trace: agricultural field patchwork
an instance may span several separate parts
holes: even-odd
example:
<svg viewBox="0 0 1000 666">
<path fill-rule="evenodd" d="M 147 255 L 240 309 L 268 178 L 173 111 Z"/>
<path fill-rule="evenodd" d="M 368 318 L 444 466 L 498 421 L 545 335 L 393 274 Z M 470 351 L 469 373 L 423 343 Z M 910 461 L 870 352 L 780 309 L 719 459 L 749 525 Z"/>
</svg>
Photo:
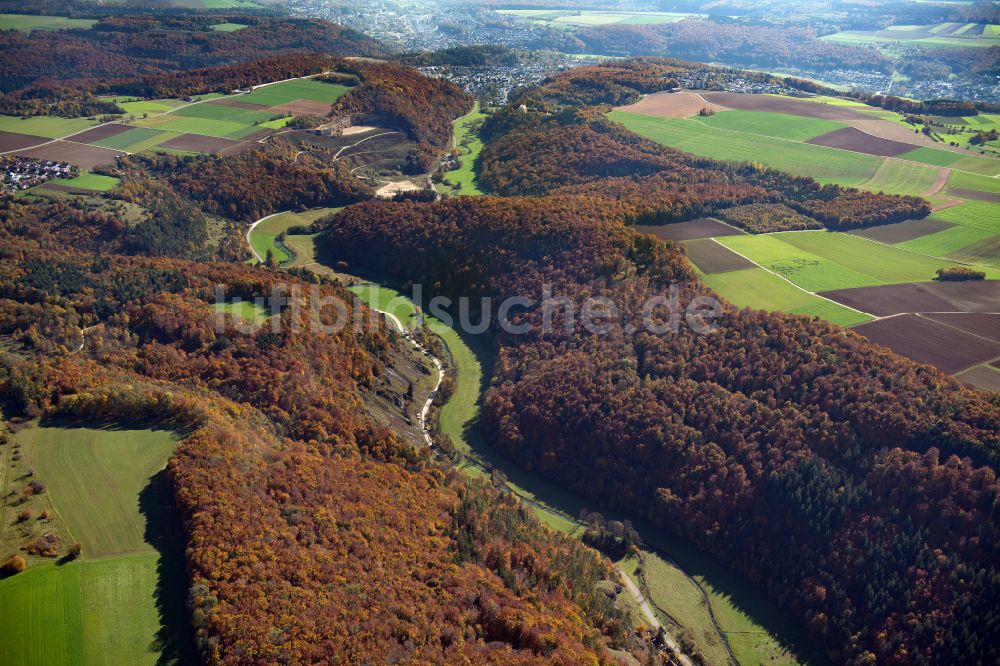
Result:
<svg viewBox="0 0 1000 666">
<path fill-rule="evenodd" d="M 642 116 L 613 110 L 608 116 L 636 133 L 659 143 L 699 155 L 722 160 L 755 161 L 795 175 L 810 176 L 823 183 L 836 183 L 852 186 L 860 186 L 874 176 L 881 163 L 881 158 L 786 140 L 711 128 L 691 119 Z"/>
<path fill-rule="evenodd" d="M 791 314 L 814 315 L 843 326 L 850 326 L 872 319 L 868 315 L 828 301 L 809 293 L 793 284 L 761 268 L 755 267 L 743 270 L 702 276 L 702 280 L 706 285 L 737 306 L 772 311 L 779 311 Z"/>
<path fill-rule="evenodd" d="M 886 45 L 896 43 L 948 47 L 968 47 L 987 48 L 1000 45 L 1000 37 L 995 30 L 998 26 L 990 24 L 974 23 L 957 23 L 953 22 L 928 25 L 905 25 L 891 26 L 881 31 L 843 31 L 822 37 L 823 40 L 835 43 L 851 45 Z"/>
</svg>

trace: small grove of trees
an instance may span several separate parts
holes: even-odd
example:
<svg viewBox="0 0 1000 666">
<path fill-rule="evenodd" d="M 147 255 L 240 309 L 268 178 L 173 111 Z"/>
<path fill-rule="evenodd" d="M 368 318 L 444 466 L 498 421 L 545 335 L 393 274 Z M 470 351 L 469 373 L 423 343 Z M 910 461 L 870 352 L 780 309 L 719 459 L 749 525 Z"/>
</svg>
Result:
<svg viewBox="0 0 1000 666">
<path fill-rule="evenodd" d="M 636 548 L 641 541 L 638 533 L 633 527 L 630 521 L 606 520 L 602 514 L 584 509 L 580 513 L 580 520 L 586 524 L 587 528 L 583 538 L 584 542 L 616 559 L 623 557 Z"/>
<path fill-rule="evenodd" d="M 986 276 L 985 272 L 976 270 L 961 266 L 956 266 L 945 269 L 939 269 L 936 271 L 937 277 L 936 279 L 940 281 L 979 281 L 984 280 Z"/>
<path fill-rule="evenodd" d="M 27 566 L 26 560 L 21 555 L 14 555 L 7 560 L 2 567 L 2 573 L 5 575 L 14 575 L 23 572 Z"/>
</svg>

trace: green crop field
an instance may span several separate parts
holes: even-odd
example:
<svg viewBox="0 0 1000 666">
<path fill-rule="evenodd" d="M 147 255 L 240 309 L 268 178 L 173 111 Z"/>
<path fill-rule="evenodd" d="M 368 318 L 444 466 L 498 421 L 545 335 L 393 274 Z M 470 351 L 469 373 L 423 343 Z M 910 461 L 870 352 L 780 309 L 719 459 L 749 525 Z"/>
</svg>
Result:
<svg viewBox="0 0 1000 666">
<path fill-rule="evenodd" d="M 992 177 L 1000 174 L 1000 160 L 986 157 L 971 156 L 956 152 L 948 151 L 927 147 L 920 147 L 901 155 L 899 158 L 937 166 L 946 166 L 951 168 Z"/>
<path fill-rule="evenodd" d="M 934 217 L 957 224 L 976 228 L 1000 235 L 1000 204 L 996 203 L 976 201 L 969 201 L 959 205 L 940 210 L 934 213 Z"/>
<path fill-rule="evenodd" d="M 790 232 L 774 234 L 783 241 L 805 252 L 811 253 L 837 263 L 847 269 L 869 276 L 882 284 L 889 284 L 932 281 L 938 268 L 949 268 L 955 263 L 880 244 L 858 236 L 828 231 L 809 231 L 805 232 Z M 988 277 L 995 278 L 997 274 L 988 272 Z M 757 238 L 740 236 L 730 238 Z"/>
<path fill-rule="evenodd" d="M 269 249 L 280 263 L 290 261 L 293 257 L 276 242 L 277 236 L 294 226 L 307 226 L 319 218 L 338 212 L 343 208 L 319 208 L 297 213 L 292 212 L 284 213 L 268 218 L 256 226 L 250 234 L 250 242 L 259 255 L 266 258 Z"/>
<path fill-rule="evenodd" d="M 722 296 L 739 307 L 785 312 L 791 314 L 814 315 L 836 324 L 849 326 L 871 320 L 868 316 L 813 295 L 771 273 L 761 268 L 754 268 L 702 276 L 703 282 Z"/>
<path fill-rule="evenodd" d="M 49 427 L 35 427 L 18 434 L 19 441 L 28 449 L 39 478 L 46 483 L 55 509 L 65 521 L 74 538 L 82 544 L 86 555 L 97 557 L 150 550 L 145 540 L 146 518 L 140 510 L 139 496 L 154 474 L 163 468 L 176 445 L 176 436 L 165 430 L 133 430 Z"/>
<path fill-rule="evenodd" d="M 710 128 L 691 119 L 663 118 L 614 111 L 608 115 L 611 119 L 621 123 L 634 132 L 665 145 L 703 156 L 722 160 L 753 161 L 796 175 L 810 176 L 823 183 L 836 183 L 848 186 L 859 186 L 872 178 L 880 165 L 882 158 L 780 139 Z"/>
<path fill-rule="evenodd" d="M 878 285 L 880 281 L 869 275 L 852 270 L 827 257 L 807 251 L 786 241 L 794 234 L 787 234 L 780 238 L 775 233 L 766 235 L 741 235 L 718 238 L 719 242 L 767 269 L 793 282 L 807 291 L 816 292 L 848 288 Z"/>
<path fill-rule="evenodd" d="M 0 30 L 18 30 L 24 32 L 29 32 L 33 30 L 58 30 L 74 28 L 90 29 L 98 20 L 93 19 L 78 19 L 61 16 L 53 16 L 10 14 L 0 14 Z"/>
<path fill-rule="evenodd" d="M 83 118 L 64 118 L 51 116 L 33 116 L 26 118 L 12 116 L 0 115 L 0 131 L 10 132 L 54 139 L 64 137 L 84 130 L 98 124 L 97 119 Z"/>
<path fill-rule="evenodd" d="M 451 188 L 446 192 L 452 196 L 459 195 L 479 195 L 483 194 L 476 183 L 475 162 L 483 148 L 483 143 L 471 130 L 474 125 L 486 118 L 486 114 L 481 112 L 477 103 L 476 107 L 468 114 L 454 121 L 455 131 L 455 143 L 460 153 L 459 158 L 460 168 L 446 173 L 445 178 L 450 185 L 445 182 L 445 186 Z"/>
<path fill-rule="evenodd" d="M 68 179 L 56 179 L 50 182 L 57 185 L 63 185 L 76 188 L 101 192 L 107 191 L 117 186 L 120 182 L 119 178 L 101 175 L 88 172 L 82 172 L 76 178 Z"/>
<path fill-rule="evenodd" d="M 170 133 L 150 128 L 133 128 L 120 134 L 93 142 L 93 145 L 133 153 L 141 152 L 171 138 L 176 135 Z"/>
<path fill-rule="evenodd" d="M 873 177 L 861 186 L 864 189 L 875 192 L 883 192 L 887 194 L 910 195 L 921 195 L 931 189 L 937 178 L 939 172 L 937 168 L 889 158 L 885 158 L 881 166 Z"/>
<path fill-rule="evenodd" d="M 270 121 L 288 115 L 274 112 L 245 109 L 213 103 L 202 103 L 200 104 L 193 104 L 178 109 L 171 115 L 194 118 L 201 118 L 236 123 L 243 125 L 253 125 L 257 123 Z"/>
<path fill-rule="evenodd" d="M 897 244 L 898 247 L 925 254 L 949 258 L 959 261 L 970 261 L 975 263 L 983 257 L 972 257 L 964 250 L 970 246 L 975 246 L 988 239 L 1000 239 L 997 235 L 986 230 L 975 227 L 958 225 L 942 231 L 901 243 Z M 987 265 L 995 266 L 1000 265 L 1000 256 L 995 256 L 993 262 Z"/>
<path fill-rule="evenodd" d="M 173 113 L 154 117 L 134 121 L 136 126 L 152 128 L 181 133 L 187 133 L 224 138 L 239 139 L 260 130 L 259 127 L 240 123 L 196 117 L 186 117 Z"/>
<path fill-rule="evenodd" d="M 706 117 L 694 116 L 692 119 L 718 129 L 744 132 L 801 142 L 844 128 L 843 124 L 828 120 L 779 113 L 736 110 L 720 111 L 712 116 Z"/>
<path fill-rule="evenodd" d="M 260 87 L 247 94 L 237 97 L 241 101 L 270 107 L 284 104 L 303 99 L 333 103 L 349 89 L 345 86 L 307 79 L 296 79 L 296 80 L 281 82 Z"/>
<path fill-rule="evenodd" d="M 959 171 L 952 171 L 947 184 L 948 188 L 956 188 L 973 190 L 986 193 L 996 194 L 1000 194 L 1000 178 L 994 178 L 982 175 L 972 174 Z"/>
</svg>

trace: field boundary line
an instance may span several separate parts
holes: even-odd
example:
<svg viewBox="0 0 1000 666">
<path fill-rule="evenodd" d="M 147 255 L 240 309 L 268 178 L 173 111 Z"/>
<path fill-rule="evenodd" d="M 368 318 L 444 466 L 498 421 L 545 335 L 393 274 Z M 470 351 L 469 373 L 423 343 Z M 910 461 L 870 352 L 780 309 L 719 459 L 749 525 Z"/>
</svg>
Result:
<svg viewBox="0 0 1000 666">
<path fill-rule="evenodd" d="M 803 292 L 858 313 L 872 318 L 874 321 L 882 318 L 867 312 L 845 305 L 818 293 L 810 291 L 804 288 L 782 275 L 769 269 L 743 254 L 733 249 L 718 241 L 714 236 L 712 240 L 724 248 L 738 255 L 756 266 L 794 286 L 797 289 Z"/>
</svg>

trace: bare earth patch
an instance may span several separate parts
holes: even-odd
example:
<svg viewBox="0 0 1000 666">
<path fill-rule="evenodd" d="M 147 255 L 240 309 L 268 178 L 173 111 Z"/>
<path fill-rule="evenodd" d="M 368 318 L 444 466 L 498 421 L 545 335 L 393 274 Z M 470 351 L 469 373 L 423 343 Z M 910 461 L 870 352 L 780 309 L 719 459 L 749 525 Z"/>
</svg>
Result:
<svg viewBox="0 0 1000 666">
<path fill-rule="evenodd" d="M 617 107 L 615 110 L 650 116 L 682 118 L 697 114 L 703 108 L 708 108 L 714 111 L 720 111 L 727 110 L 727 107 L 711 102 L 694 92 L 658 92 L 646 96 L 637 103 L 625 106 Z"/>
<path fill-rule="evenodd" d="M 321 116 L 326 116 L 330 111 L 332 104 L 327 102 L 312 100 L 301 99 L 281 105 L 270 107 L 268 110 L 272 112 L 298 116 L 304 115 Z"/>
<path fill-rule="evenodd" d="M 855 326 L 853 330 L 868 337 L 871 341 L 889 348 L 916 361 L 932 365 L 949 374 L 953 374 L 989 361 L 1000 355 L 1000 344 L 918 315 L 901 315 Z"/>
<path fill-rule="evenodd" d="M 124 152 L 99 147 L 64 141 L 56 141 L 44 145 L 20 151 L 16 154 L 39 159 L 67 162 L 83 169 L 90 170 L 101 165 L 115 165 L 117 156 L 125 156 Z"/>
<path fill-rule="evenodd" d="M 709 238 L 689 240 L 684 243 L 688 258 L 701 270 L 707 274 L 713 274 L 745 269 L 755 267 L 753 263 L 719 243 Z"/>
<path fill-rule="evenodd" d="M 980 313 L 933 313 L 922 315 L 939 323 L 958 328 L 1000 344 L 1000 314 Z"/>
<path fill-rule="evenodd" d="M 1000 194 L 984 192 L 960 188 L 949 188 L 948 193 L 959 197 L 995 203 L 1000 203 Z"/>
<path fill-rule="evenodd" d="M 650 235 L 662 240 L 680 241 L 721 236 L 741 235 L 745 232 L 708 217 L 689 221 L 662 225 L 638 225 L 633 228 L 638 232 Z"/>
<path fill-rule="evenodd" d="M 375 131 L 379 129 L 379 128 L 371 126 L 351 126 L 343 129 L 340 136 L 351 136 Z"/>
<path fill-rule="evenodd" d="M 846 127 L 809 140 L 806 143 L 857 152 L 876 156 L 895 157 L 904 154 L 913 150 L 913 144 L 876 137 L 866 133 L 854 127 Z"/>
<path fill-rule="evenodd" d="M 968 386 L 981 390 L 993 392 L 1000 392 L 1000 371 L 993 369 L 990 367 L 983 365 L 971 369 L 958 374 L 954 377 Z"/>
<path fill-rule="evenodd" d="M 879 316 L 917 312 L 1000 312 L 1000 281 L 984 281 L 980 282 L 935 282 L 853 288 L 823 292 L 822 295 L 844 305 Z"/>
<path fill-rule="evenodd" d="M 48 142 L 51 139 L 30 135 L 0 131 L 0 152 L 4 152 L 20 150 Z"/>
<path fill-rule="evenodd" d="M 376 196 L 383 198 L 391 198 L 397 194 L 402 192 L 413 191 L 418 191 L 424 189 L 411 181 L 406 180 L 404 181 L 394 182 L 386 184 L 376 190 Z"/>
</svg>

